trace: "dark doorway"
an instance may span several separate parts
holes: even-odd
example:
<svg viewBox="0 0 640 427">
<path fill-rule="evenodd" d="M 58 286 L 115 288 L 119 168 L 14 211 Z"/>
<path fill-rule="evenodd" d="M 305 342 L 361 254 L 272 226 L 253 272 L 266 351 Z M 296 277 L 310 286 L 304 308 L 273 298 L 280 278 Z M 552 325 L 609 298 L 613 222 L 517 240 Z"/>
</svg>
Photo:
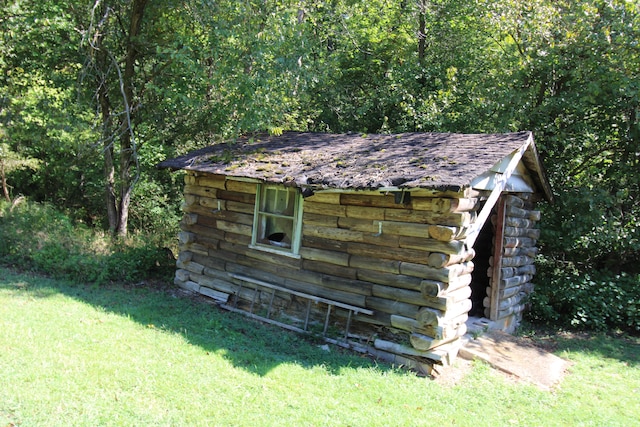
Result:
<svg viewBox="0 0 640 427">
<path fill-rule="evenodd" d="M 474 246 L 476 254 L 473 260 L 474 264 L 474 268 L 472 273 L 471 294 L 472 307 L 468 316 L 481 317 L 487 317 L 485 314 L 484 300 L 487 296 L 487 289 L 490 285 L 490 278 L 488 273 L 490 266 L 489 260 L 493 253 L 494 228 L 492 224 L 491 220 L 487 220 L 480 232 Z"/>
</svg>

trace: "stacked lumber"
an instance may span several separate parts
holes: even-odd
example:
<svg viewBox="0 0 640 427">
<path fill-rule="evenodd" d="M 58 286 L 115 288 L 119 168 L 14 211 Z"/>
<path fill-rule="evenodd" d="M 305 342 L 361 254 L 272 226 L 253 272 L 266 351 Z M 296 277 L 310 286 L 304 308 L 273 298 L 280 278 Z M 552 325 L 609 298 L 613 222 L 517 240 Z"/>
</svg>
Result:
<svg viewBox="0 0 640 427">
<path fill-rule="evenodd" d="M 503 209 L 491 218 L 495 226 L 503 225 L 503 239 L 494 246 L 494 256 L 490 258 L 490 267 L 488 273 L 491 279 L 491 284 L 487 291 L 487 296 L 484 300 L 485 316 L 499 323 L 504 330 L 514 330 L 521 320 L 526 298 L 533 290 L 534 286 L 532 280 L 536 271 L 534 263 L 537 252 L 536 244 L 541 232 L 535 227 L 540 218 L 540 212 L 536 210 L 530 194 L 523 193 L 504 196 Z"/>
<path fill-rule="evenodd" d="M 231 275 L 248 277 L 294 291 L 309 294 L 373 311 L 372 315 L 358 314 L 353 317 L 354 326 L 381 350 L 412 358 L 419 357 L 442 361 L 458 350 L 456 342 L 466 331 L 467 313 L 471 307 L 469 296 L 474 252 L 465 248 L 464 237 L 475 219 L 478 200 L 469 190 L 458 192 L 416 191 L 399 203 L 394 194 L 370 191 L 348 192 L 318 192 L 303 201 L 302 245 L 298 257 L 250 247 L 257 183 L 237 180 L 220 175 L 188 172 L 185 178 L 184 216 L 181 223 L 180 248 L 175 283 L 182 288 L 203 294 L 223 303 L 253 307 L 260 304 L 278 307 L 291 317 L 303 318 L 305 306 L 285 292 L 276 292 L 274 302 L 271 294 L 233 279 Z M 376 340 L 381 327 L 400 337 L 399 342 Z M 335 319 L 343 320 L 346 314 L 336 310 Z"/>
</svg>

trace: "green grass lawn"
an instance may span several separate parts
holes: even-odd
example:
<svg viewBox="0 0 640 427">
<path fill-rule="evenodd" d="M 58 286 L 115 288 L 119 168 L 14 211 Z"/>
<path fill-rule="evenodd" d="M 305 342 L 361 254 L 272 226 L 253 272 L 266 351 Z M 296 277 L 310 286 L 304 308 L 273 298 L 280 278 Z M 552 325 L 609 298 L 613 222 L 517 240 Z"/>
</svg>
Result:
<svg viewBox="0 0 640 427">
<path fill-rule="evenodd" d="M 250 321 L 239 315 L 221 311 L 199 300 L 176 296 L 166 290 L 146 286 L 112 287 L 82 286 L 0 270 L 0 426 L 114 425 L 135 426 L 415 426 L 427 425 L 488 426 L 640 426 L 640 339 L 627 337 L 555 335 L 544 340 L 556 347 L 556 354 L 574 363 L 561 384 L 551 392 L 511 380 L 480 363 L 474 363 L 463 378 L 455 384 L 430 380 L 332 347 L 328 353 L 318 343 L 279 329 Z"/>
</svg>

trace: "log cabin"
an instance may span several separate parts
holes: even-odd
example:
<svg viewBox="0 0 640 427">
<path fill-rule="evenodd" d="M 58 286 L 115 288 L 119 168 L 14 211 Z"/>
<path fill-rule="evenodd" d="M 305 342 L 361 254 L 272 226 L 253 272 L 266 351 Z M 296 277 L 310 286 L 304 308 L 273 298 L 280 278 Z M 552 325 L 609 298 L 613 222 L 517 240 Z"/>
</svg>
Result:
<svg viewBox="0 0 640 427">
<path fill-rule="evenodd" d="M 521 320 L 527 297 L 533 290 L 540 215 L 536 203 L 554 199 L 531 132 L 488 134 L 414 133 L 379 135 L 286 132 L 280 135 L 253 135 L 210 146 L 161 163 L 158 167 L 185 171 L 184 199 L 175 284 L 183 289 L 206 296 L 224 308 L 295 331 L 317 334 L 330 342 L 420 370 L 451 363 L 459 349 L 470 319 L 487 319 L 492 326 L 511 333 Z"/>
</svg>

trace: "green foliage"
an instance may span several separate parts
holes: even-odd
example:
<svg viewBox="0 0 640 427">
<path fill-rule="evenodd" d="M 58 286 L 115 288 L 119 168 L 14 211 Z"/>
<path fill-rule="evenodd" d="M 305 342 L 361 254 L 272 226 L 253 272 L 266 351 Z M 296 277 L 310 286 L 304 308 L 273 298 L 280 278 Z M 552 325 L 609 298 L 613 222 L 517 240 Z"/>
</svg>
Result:
<svg viewBox="0 0 640 427">
<path fill-rule="evenodd" d="M 585 273 L 569 262 L 552 262 L 542 258 L 538 262 L 539 268 L 536 280 L 537 286 L 530 299 L 533 309 L 529 315 L 530 320 L 564 327 L 605 331 L 610 330 L 621 330 L 637 334 L 640 330 L 640 274 L 614 273 L 608 270 L 596 271 Z"/>
<path fill-rule="evenodd" d="M 4 237 L 0 242 L 0 262 L 45 273 L 57 278 L 62 278 L 78 282 L 89 282 L 99 284 L 115 282 L 135 282 L 156 278 L 169 279 L 175 267 L 172 253 L 169 249 L 158 246 L 156 237 L 141 236 L 128 242 L 115 241 L 109 236 L 102 233 L 97 233 L 84 225 L 76 223 L 49 204 L 41 204 L 19 200 L 17 204 L 0 203 L 0 233 Z"/>
</svg>

